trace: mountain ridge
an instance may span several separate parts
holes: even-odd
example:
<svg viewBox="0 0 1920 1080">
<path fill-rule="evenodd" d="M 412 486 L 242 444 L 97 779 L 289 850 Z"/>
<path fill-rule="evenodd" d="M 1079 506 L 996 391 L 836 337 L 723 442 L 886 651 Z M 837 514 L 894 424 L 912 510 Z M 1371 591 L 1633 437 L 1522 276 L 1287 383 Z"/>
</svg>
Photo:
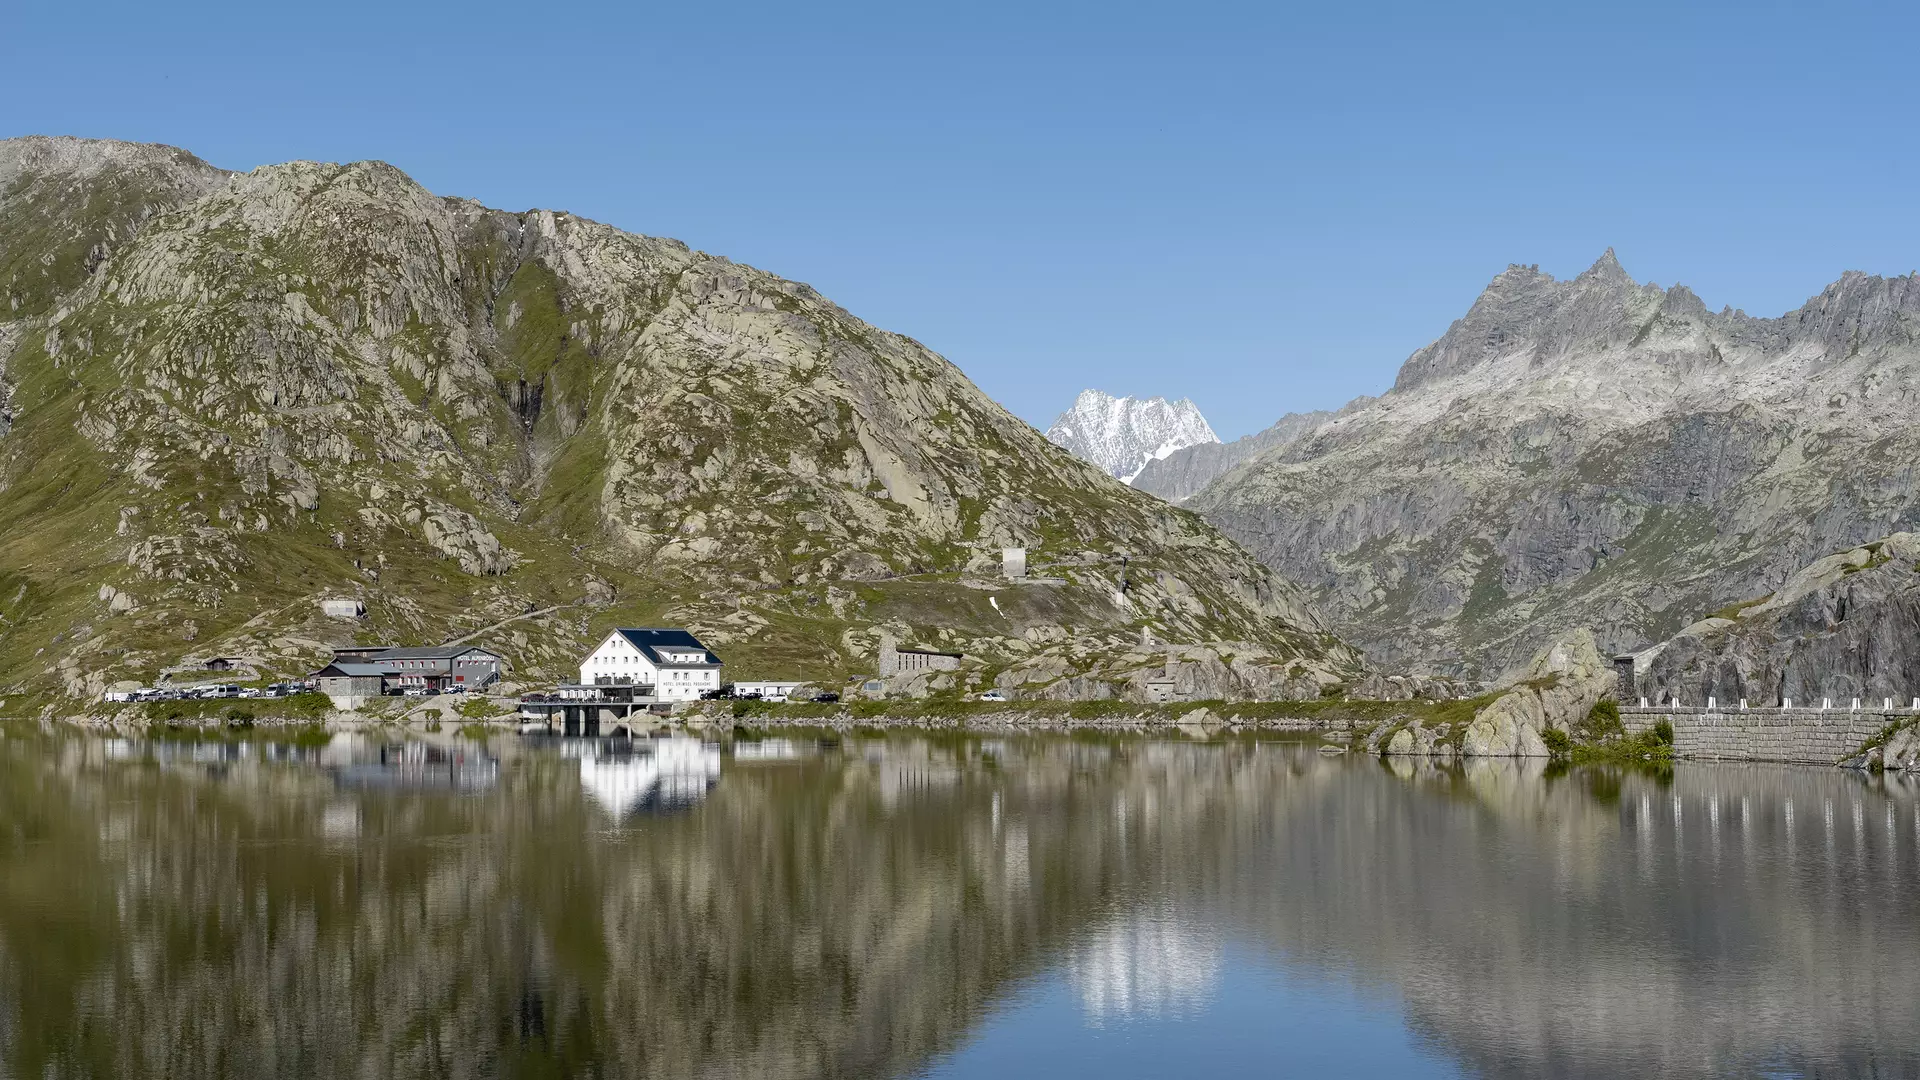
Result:
<svg viewBox="0 0 1920 1080">
<path fill-rule="evenodd" d="M 346 637 L 433 640 L 555 604 L 562 612 L 512 631 L 499 646 L 526 677 L 564 673 L 603 623 L 664 621 L 694 626 L 759 675 L 857 676 L 881 633 L 973 656 L 961 675 L 908 688 L 917 693 L 996 685 L 1026 695 L 1138 695 L 1166 656 L 1144 642 L 1231 643 L 1193 670 L 1229 694 L 1313 694 L 1359 669 L 1300 593 L 1186 511 L 1169 510 L 1057 450 L 916 341 L 869 326 L 798 281 L 557 211 L 506 212 L 432 194 L 386 163 L 284 163 L 231 174 L 170 148 L 26 141 L 0 143 L 0 159 L 18 163 L 0 190 L 0 294 L 14 298 L 0 321 L 0 380 L 11 425 L 0 434 L 0 512 L 16 521 L 0 580 L 0 694 L 84 697 L 197 653 L 245 654 L 292 673 Z M 1045 580 L 993 585 L 999 550 L 1027 546 Z M 327 594 L 363 598 L 368 622 L 343 626 L 315 613 Z"/>
<path fill-rule="evenodd" d="M 1190 399 L 1116 397 L 1094 388 L 1080 392 L 1073 406 L 1061 414 L 1046 431 L 1046 438 L 1130 485 L 1148 465 L 1186 447 L 1219 443 L 1218 437 Z"/>
<path fill-rule="evenodd" d="M 1591 621 L 1605 649 L 1627 652 L 1671 635 L 1696 613 L 1767 591 L 1814 558 L 1911 527 L 1920 515 L 1913 477 L 1900 460 L 1920 447 L 1904 418 L 1920 403 L 1920 279 L 1847 273 L 1795 310 L 1773 320 L 1707 308 L 1689 289 L 1636 283 L 1610 252 L 1567 282 L 1518 263 L 1494 278 L 1465 315 L 1407 359 L 1388 393 L 1240 466 L 1186 503 L 1314 594 L 1335 624 L 1378 663 L 1484 679 L 1517 666 L 1558 632 Z"/>
</svg>

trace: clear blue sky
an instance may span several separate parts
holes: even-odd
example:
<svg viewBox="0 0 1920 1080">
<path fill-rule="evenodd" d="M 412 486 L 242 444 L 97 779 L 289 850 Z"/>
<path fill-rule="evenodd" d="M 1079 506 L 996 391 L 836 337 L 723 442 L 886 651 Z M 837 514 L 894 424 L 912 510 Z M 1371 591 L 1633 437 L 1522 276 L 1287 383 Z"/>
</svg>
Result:
<svg viewBox="0 0 1920 1080">
<path fill-rule="evenodd" d="M 511 209 L 556 207 L 728 256 L 812 284 L 864 318 L 934 346 L 1015 412 L 1043 427 L 1082 387 L 1195 398 L 1225 437 L 1257 430 L 1286 411 L 1330 406 L 1387 387 L 1406 354 L 1437 336 L 1510 261 L 1574 275 L 1611 244 L 1636 278 L 1687 283 L 1710 304 L 1778 315 L 1850 268 L 1895 275 L 1920 266 L 1920 115 L 1913 80 L 1918 5 L 1417 4 L 837 3 L 516 4 L 71 4 L 23 0 L 9 11 L 0 43 L 0 134 L 60 133 L 176 143 L 230 169 L 296 158 L 390 160 L 432 189 Z"/>
</svg>

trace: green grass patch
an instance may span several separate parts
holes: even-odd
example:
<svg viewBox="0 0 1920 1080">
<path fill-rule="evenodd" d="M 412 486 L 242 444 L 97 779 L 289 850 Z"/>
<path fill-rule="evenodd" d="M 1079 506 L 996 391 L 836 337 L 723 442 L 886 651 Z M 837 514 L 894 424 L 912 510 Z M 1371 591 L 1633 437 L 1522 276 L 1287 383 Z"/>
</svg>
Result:
<svg viewBox="0 0 1920 1080">
<path fill-rule="evenodd" d="M 246 699 L 200 699 L 150 702 L 144 703 L 141 707 L 150 723 L 158 724 L 235 719 L 236 714 L 243 714 L 250 721 L 268 719 L 294 719 L 318 723 L 333 711 L 330 699 L 319 693 L 302 693 L 280 698 Z"/>
<path fill-rule="evenodd" d="M 167 723 L 148 728 L 147 737 L 155 741 L 175 743 L 224 743 L 247 742 L 287 744 L 305 747 L 323 747 L 331 741 L 332 733 L 319 723 L 262 728 L 256 727 L 210 726 Z"/>
<path fill-rule="evenodd" d="M 1664 719 L 1657 721 L 1649 730 L 1633 736 L 1627 735 L 1619 719 L 1617 704 L 1602 701 L 1570 733 L 1554 731 L 1542 735 L 1554 757 L 1575 764 L 1625 764 L 1664 763 L 1670 766 L 1673 759 L 1674 732 L 1671 723 Z M 1548 738 L 1549 733 L 1559 738 Z"/>
<path fill-rule="evenodd" d="M 455 706 L 454 711 L 459 715 L 470 720 L 485 720 L 507 714 L 510 710 L 497 705 L 485 697 L 475 696 L 468 696 Z"/>
</svg>

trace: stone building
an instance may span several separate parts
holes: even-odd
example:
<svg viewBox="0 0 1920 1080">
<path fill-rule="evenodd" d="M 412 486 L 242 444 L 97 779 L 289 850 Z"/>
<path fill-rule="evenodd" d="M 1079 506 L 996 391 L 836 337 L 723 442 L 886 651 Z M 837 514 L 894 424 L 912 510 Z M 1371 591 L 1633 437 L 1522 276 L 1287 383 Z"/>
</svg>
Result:
<svg viewBox="0 0 1920 1080">
<path fill-rule="evenodd" d="M 892 637 L 883 637 L 879 646 L 878 661 L 878 676 L 883 679 L 925 671 L 949 671 L 959 669 L 963 657 L 962 653 L 915 649 L 900 649 Z"/>
<path fill-rule="evenodd" d="M 382 696 L 388 679 L 398 674 L 397 670 L 380 664 L 346 661 L 336 661 L 314 674 L 313 679 L 319 692 L 328 696 L 336 709 L 346 711 L 356 709 Z"/>
<path fill-rule="evenodd" d="M 335 648 L 335 661 L 378 665 L 394 670 L 389 684 L 403 688 L 418 687 L 440 690 L 481 690 L 501 677 L 503 658 L 491 650 L 471 645 L 414 646 L 355 646 Z"/>
</svg>

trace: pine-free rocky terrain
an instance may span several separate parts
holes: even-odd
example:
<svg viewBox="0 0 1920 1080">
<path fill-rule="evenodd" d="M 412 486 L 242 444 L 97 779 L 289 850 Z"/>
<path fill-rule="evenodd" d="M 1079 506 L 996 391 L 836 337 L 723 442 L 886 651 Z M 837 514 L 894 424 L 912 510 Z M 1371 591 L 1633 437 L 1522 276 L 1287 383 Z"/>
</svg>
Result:
<svg viewBox="0 0 1920 1080">
<path fill-rule="evenodd" d="M 1791 674 L 1780 674 L 1792 647 L 1762 647 L 1751 638 L 1765 625 L 1798 634 L 1808 627 L 1758 603 L 1814 562 L 1920 526 L 1920 426 L 1920 278 L 1847 273 L 1797 310 L 1774 319 L 1709 308 L 1689 289 L 1634 282 L 1609 251 L 1586 272 L 1562 282 L 1529 266 L 1513 266 L 1493 280 L 1465 317 L 1406 361 L 1390 391 L 1318 418 L 1291 418 L 1260 448 L 1183 502 L 1312 594 L 1339 632 L 1381 667 L 1483 680 L 1520 669 L 1543 646 L 1575 628 L 1592 628 L 1603 652 L 1644 651 L 1715 611 L 1749 604 L 1743 650 L 1770 685 L 1809 685 L 1822 677 L 1804 650 Z M 1221 447 L 1178 452 L 1141 475 L 1136 486 L 1177 496 L 1196 487 L 1198 456 Z M 1898 694 L 1920 693 L 1920 684 L 1889 671 L 1876 685 Z M 1731 684 L 1697 670 L 1682 679 L 1689 687 Z"/>
<path fill-rule="evenodd" d="M 613 625 L 688 625 L 721 651 L 733 676 L 839 681 L 871 670 L 878 638 L 967 653 L 967 667 L 919 690 L 1004 687 L 1029 696 L 1138 696 L 1173 648 L 1195 696 L 1310 696 L 1361 674 L 1359 654 L 1337 640 L 1301 592 L 1193 514 L 1136 491 L 1051 445 L 915 340 L 871 327 L 798 281 L 556 211 L 506 212 L 431 194 L 388 164 L 295 162 L 231 174 L 172 147 L 34 136 L 0 142 L 0 691 L 6 713 L 70 702 L 198 658 L 239 655 L 264 673 L 303 674 L 342 641 L 439 642 L 486 628 L 524 685 L 567 676 L 598 634 Z M 1000 580 L 1000 550 L 1027 547 L 1033 580 Z M 365 620 L 346 623 L 321 614 L 326 597 L 364 601 Z"/>
</svg>

